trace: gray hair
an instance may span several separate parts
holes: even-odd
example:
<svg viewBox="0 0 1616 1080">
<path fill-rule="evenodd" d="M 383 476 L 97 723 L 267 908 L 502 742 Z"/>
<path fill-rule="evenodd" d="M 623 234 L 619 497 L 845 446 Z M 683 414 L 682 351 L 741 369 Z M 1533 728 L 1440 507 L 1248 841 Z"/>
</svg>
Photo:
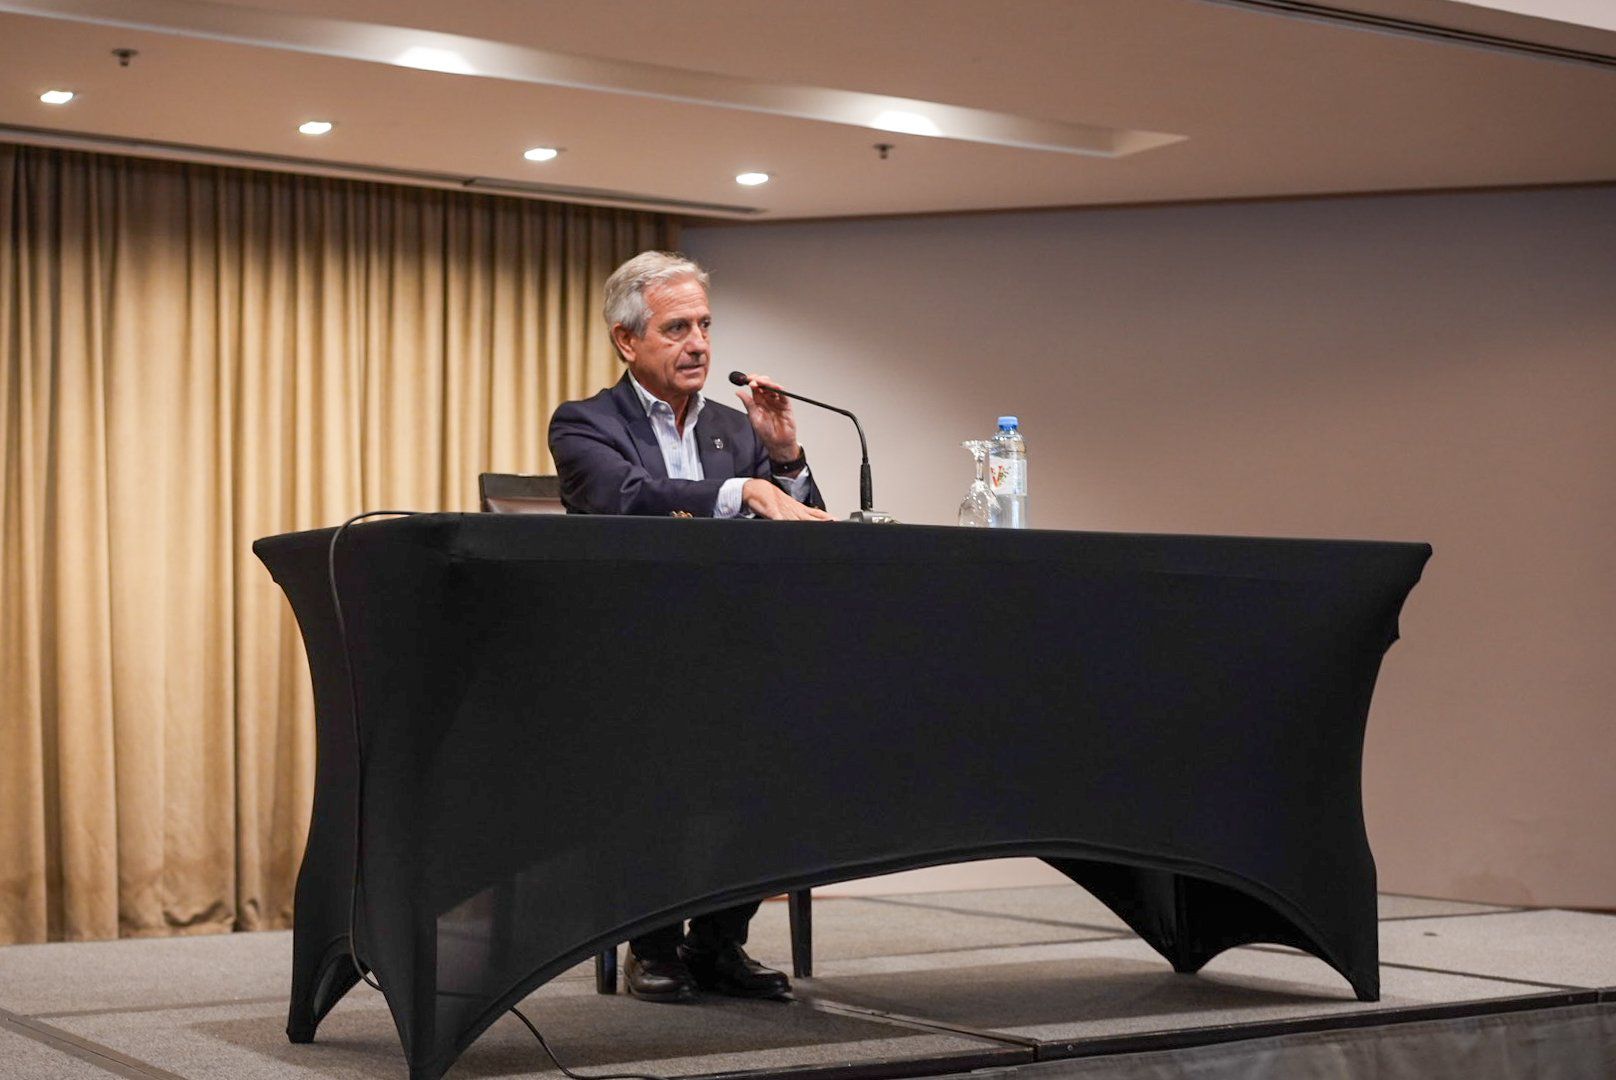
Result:
<svg viewBox="0 0 1616 1080">
<path fill-rule="evenodd" d="M 620 323 L 635 337 L 644 337 L 650 315 L 650 309 L 644 298 L 645 291 L 655 286 L 685 279 L 695 279 L 705 291 L 709 283 L 709 274 L 697 264 L 678 253 L 650 250 L 641 253 L 626 261 L 614 271 L 605 284 L 603 314 L 609 333 Z"/>
</svg>

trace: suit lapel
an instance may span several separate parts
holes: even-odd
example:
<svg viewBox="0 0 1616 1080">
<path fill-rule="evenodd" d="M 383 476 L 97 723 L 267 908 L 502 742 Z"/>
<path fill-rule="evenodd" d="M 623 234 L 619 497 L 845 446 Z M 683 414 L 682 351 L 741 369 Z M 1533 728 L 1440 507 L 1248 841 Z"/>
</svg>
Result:
<svg viewBox="0 0 1616 1080">
<path fill-rule="evenodd" d="M 719 419 L 721 415 L 710 403 L 697 418 L 696 433 L 697 446 L 705 477 L 709 479 L 728 479 L 738 475 L 735 466 L 735 449 L 732 436 L 725 433 Z"/>
<path fill-rule="evenodd" d="M 639 457 L 641 466 L 656 479 L 668 479 L 665 460 L 642 404 L 625 374 L 612 389 L 612 396 L 624 420 L 631 441 Z"/>
</svg>

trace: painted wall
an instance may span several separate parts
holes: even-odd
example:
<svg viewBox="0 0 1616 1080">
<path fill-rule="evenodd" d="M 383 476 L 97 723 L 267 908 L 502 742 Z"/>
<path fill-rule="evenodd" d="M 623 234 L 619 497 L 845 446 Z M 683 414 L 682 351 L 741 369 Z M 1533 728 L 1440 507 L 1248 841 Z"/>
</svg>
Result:
<svg viewBox="0 0 1616 1080">
<path fill-rule="evenodd" d="M 878 506 L 909 522 L 950 523 L 971 471 L 960 439 L 986 436 L 999 412 L 1019 413 L 1030 444 L 1033 523 L 1052 528 L 1424 540 L 1437 552 L 1407 608 L 1372 709 L 1365 767 L 1366 814 L 1386 890 L 1505 903 L 1616 906 L 1616 323 L 1616 187 L 1543 192 L 1416 196 L 687 229 L 684 248 L 713 270 L 717 368 L 769 372 L 789 388 L 856 408 L 870 433 Z M 834 512 L 856 507 L 856 438 L 843 418 L 803 414 L 803 439 Z M 1038 872 L 1021 862 L 980 871 L 975 884 L 1038 880 Z"/>
</svg>

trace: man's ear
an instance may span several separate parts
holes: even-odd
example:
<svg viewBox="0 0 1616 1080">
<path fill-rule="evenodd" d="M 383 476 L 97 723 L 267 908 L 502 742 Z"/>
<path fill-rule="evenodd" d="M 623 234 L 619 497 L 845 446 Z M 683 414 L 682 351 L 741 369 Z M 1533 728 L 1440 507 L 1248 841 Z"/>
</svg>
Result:
<svg viewBox="0 0 1616 1080">
<path fill-rule="evenodd" d="M 622 324 L 614 324 L 611 331 L 612 339 L 621 359 L 625 362 L 631 361 L 635 353 L 635 348 L 639 339 L 634 336 L 629 329 Z"/>
</svg>

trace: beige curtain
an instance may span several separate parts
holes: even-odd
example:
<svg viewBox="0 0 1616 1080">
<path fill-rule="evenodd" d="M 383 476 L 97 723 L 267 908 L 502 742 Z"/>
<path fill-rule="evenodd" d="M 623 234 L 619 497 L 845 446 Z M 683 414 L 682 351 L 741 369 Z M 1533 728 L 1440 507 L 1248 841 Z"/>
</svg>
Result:
<svg viewBox="0 0 1616 1080">
<path fill-rule="evenodd" d="M 261 535 L 333 524 L 365 508 L 475 509 L 478 471 L 549 471 L 545 427 L 555 405 L 613 382 L 620 371 L 598 319 L 601 284 L 619 260 L 646 247 L 672 247 L 675 225 L 669 218 L 510 199 L 0 145 L 0 769 L 0 943 L 286 926 L 312 796 L 312 708 L 301 644 L 284 600 L 248 548 Z"/>
</svg>

